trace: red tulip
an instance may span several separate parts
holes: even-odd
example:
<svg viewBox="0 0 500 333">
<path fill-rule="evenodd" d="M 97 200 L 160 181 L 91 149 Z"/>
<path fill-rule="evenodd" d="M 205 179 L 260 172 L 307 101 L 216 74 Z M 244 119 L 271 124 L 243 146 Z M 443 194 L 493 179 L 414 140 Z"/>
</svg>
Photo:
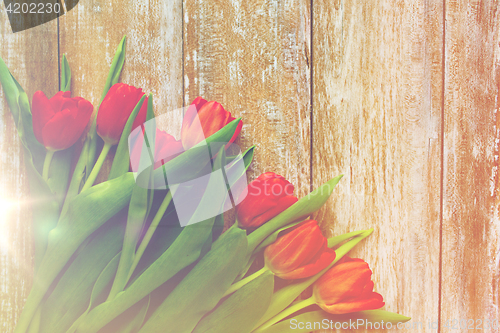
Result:
<svg viewBox="0 0 500 333">
<path fill-rule="evenodd" d="M 342 314 L 359 311 L 377 309 L 384 306 L 383 298 L 380 294 L 373 292 L 374 283 L 371 279 L 372 272 L 367 263 L 361 259 L 344 257 L 342 260 L 330 269 L 319 279 L 315 283 L 313 289 L 313 296 L 317 304 L 325 311 L 334 314 Z"/>
<path fill-rule="evenodd" d="M 181 140 L 183 145 L 186 150 L 192 147 L 198 143 L 204 140 L 224 127 L 235 119 L 231 114 L 224 109 L 218 102 L 212 101 L 208 101 L 198 96 L 188 108 L 184 117 L 181 130 Z M 240 132 L 242 127 L 242 122 L 240 121 L 233 136 L 228 143 L 232 143 Z"/>
<path fill-rule="evenodd" d="M 307 220 L 298 225 L 290 232 L 281 237 L 275 242 L 267 247 L 264 253 L 266 266 L 277 276 L 284 279 L 298 279 L 313 276 L 328 266 L 334 260 L 336 255 L 335 251 L 327 247 L 327 240 L 322 234 L 317 224 L 317 221 L 311 220 Z"/>
<path fill-rule="evenodd" d="M 167 133 L 156 128 L 155 140 L 154 169 L 158 168 L 163 164 L 169 161 L 183 152 L 183 148 L 181 142 L 174 139 L 174 137 Z M 133 142 L 134 147 L 132 148 L 131 157 L 131 166 L 133 171 L 136 172 L 139 170 L 141 155 L 141 150 L 143 146 L 143 138 L 142 131 L 136 131 L 132 134 L 139 134 L 141 138 L 139 138 Z"/>
<path fill-rule="evenodd" d="M 136 105 L 144 94 L 141 89 L 122 83 L 117 83 L 110 88 L 99 108 L 97 119 L 97 132 L 106 143 L 113 145 L 118 143 L 126 123 Z M 142 106 L 133 123 L 132 130 L 146 121 L 148 99 L 146 98 L 143 103 Z"/>
<path fill-rule="evenodd" d="M 283 177 L 272 172 L 268 172 L 261 175 L 255 180 L 249 184 L 247 196 L 237 207 L 237 215 L 239 226 L 246 229 L 258 227 L 283 211 L 299 200 L 293 194 L 294 186 Z"/>
<path fill-rule="evenodd" d="M 36 91 L 33 96 L 32 107 L 33 130 L 36 138 L 42 144 L 49 150 L 55 151 L 69 148 L 80 138 L 88 123 L 92 114 L 93 108 L 92 104 L 88 101 L 80 97 L 75 97 L 71 98 L 71 93 L 61 91 L 57 93 L 49 100 L 42 91 Z"/>
</svg>

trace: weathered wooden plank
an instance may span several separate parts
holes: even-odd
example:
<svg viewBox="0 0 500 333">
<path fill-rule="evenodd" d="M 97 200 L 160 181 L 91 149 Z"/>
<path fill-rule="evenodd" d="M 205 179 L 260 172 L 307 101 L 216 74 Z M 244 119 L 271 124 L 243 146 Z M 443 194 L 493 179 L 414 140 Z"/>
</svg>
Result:
<svg viewBox="0 0 500 333">
<path fill-rule="evenodd" d="M 310 2 L 303 0 L 273 1 L 254 0 L 246 1 L 204 1 L 184 0 L 184 45 L 185 63 L 184 70 L 185 104 L 189 103 L 198 96 L 219 102 L 236 117 L 242 117 L 244 126 L 238 143 L 243 149 L 256 144 L 256 156 L 249 176 L 250 180 L 267 171 L 272 171 L 284 176 L 295 185 L 297 194 L 304 195 L 309 192 L 310 182 L 309 166 L 310 162 L 310 82 L 309 78 L 310 30 Z"/>
<path fill-rule="evenodd" d="M 21 146 L 12 116 L 6 102 L 3 90 L 0 87 L 0 332 L 11 332 L 14 328 L 32 284 L 33 270 L 33 237 L 31 225 L 31 211 L 28 203 L 29 197 L 29 192 Z M 31 100 L 32 94 L 37 90 L 42 90 L 50 97 L 58 91 L 58 58 L 57 35 L 57 21 L 52 21 L 43 25 L 13 34 L 8 19 L 1 3 L 2 10 L 0 14 L 0 55 L 16 78 L 26 91 Z"/>
<path fill-rule="evenodd" d="M 76 8 L 60 18 L 60 44 L 61 54 L 66 53 L 73 73 L 72 90 L 74 94 L 86 98 L 97 108 L 115 51 L 122 37 L 127 34 L 126 57 L 125 64 L 121 77 L 122 82 L 141 88 L 147 93 L 152 92 L 154 96 L 155 113 L 160 115 L 182 107 L 182 4 L 181 0 L 169 1 L 152 1 L 148 2 L 118 1 L 105 2 L 95 0 L 80 2 Z M 170 130 L 167 119 L 163 118 L 158 128 Z M 109 162 L 103 169 L 98 180 L 103 180 L 110 166 Z"/>
<path fill-rule="evenodd" d="M 313 7 L 313 180 L 315 186 L 339 174 L 345 174 L 327 205 L 315 216 L 332 235 L 360 229 L 375 228 L 375 232 L 350 255 L 364 258 L 371 266 L 376 290 L 382 294 L 386 302 L 384 309 L 412 317 L 413 324 L 420 322 L 425 326 L 415 330 L 421 332 L 435 331 L 427 327 L 429 320 L 438 320 L 439 302 L 439 266 L 441 143 L 443 8 L 438 1 L 315 1 Z"/>
<path fill-rule="evenodd" d="M 499 328 L 487 328 L 485 321 L 500 321 L 498 280 L 499 276 L 499 247 L 500 241 L 498 156 L 500 135 L 498 130 L 500 122 L 498 115 L 499 75 L 499 30 L 498 3 L 493 1 L 446 1 L 446 49 L 444 122 L 444 178 L 443 201 L 443 237 L 441 327 L 441 332 L 453 332 L 453 319 L 463 320 L 461 330 L 465 332 L 465 327 L 481 327 L 483 332 L 498 332 Z M 454 326 L 460 329 L 460 322 Z"/>
</svg>

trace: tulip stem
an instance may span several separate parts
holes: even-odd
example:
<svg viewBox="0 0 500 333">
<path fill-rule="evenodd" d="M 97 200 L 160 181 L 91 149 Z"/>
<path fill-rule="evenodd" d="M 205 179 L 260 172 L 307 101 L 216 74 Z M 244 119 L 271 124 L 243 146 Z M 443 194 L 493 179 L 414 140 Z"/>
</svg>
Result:
<svg viewBox="0 0 500 333">
<path fill-rule="evenodd" d="M 105 142 L 99 157 L 94 166 L 90 174 L 81 191 L 82 192 L 91 187 L 94 183 L 101 169 L 106 157 L 108 154 L 112 146 L 113 145 Z"/>
<path fill-rule="evenodd" d="M 169 190 L 164 199 L 152 221 L 142 241 L 137 250 L 135 255 L 126 280 L 125 279 L 125 287 L 131 277 L 141 258 L 143 254 L 159 224 L 172 199 L 172 192 Z"/>
<path fill-rule="evenodd" d="M 48 150 L 46 154 L 43 167 L 43 171 L 42 176 L 45 181 L 48 181 L 49 175 L 49 171 L 51 162 L 54 155 L 55 151 L 51 150 Z"/>
<path fill-rule="evenodd" d="M 263 268 L 249 276 L 231 285 L 229 289 L 227 290 L 223 296 L 224 297 L 236 291 L 242 287 L 258 277 L 267 271 L 268 269 L 265 265 Z"/>
<path fill-rule="evenodd" d="M 252 332 L 256 332 L 255 333 L 264 331 L 264 330 L 285 318 L 296 312 L 316 303 L 313 296 L 310 297 L 310 298 L 300 301 L 279 313 L 275 316 L 270 319 L 257 329 Z"/>
</svg>

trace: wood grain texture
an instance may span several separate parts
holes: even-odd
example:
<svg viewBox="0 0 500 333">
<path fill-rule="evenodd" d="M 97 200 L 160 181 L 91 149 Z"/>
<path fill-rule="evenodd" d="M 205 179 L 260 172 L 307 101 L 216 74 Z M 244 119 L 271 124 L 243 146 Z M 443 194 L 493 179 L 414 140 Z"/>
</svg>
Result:
<svg viewBox="0 0 500 333">
<path fill-rule="evenodd" d="M 499 81 L 499 7 L 497 2 L 491 1 L 446 1 L 446 34 L 444 158 L 442 291 L 441 322 L 442 332 L 453 332 L 451 328 L 444 325 L 453 325 L 451 319 L 500 320 L 498 283 L 499 275 L 499 246 L 500 242 L 498 156 L 500 139 L 498 109 Z M 498 332 L 499 328 L 482 330 L 486 332 Z M 473 327 L 480 323 L 475 321 Z"/>
<path fill-rule="evenodd" d="M 156 116 L 182 107 L 182 2 L 177 0 L 173 1 L 151 1 L 145 2 L 92 0 L 80 2 L 76 8 L 60 18 L 60 43 L 61 55 L 66 53 L 72 70 L 72 91 L 74 95 L 81 96 L 92 102 L 96 109 L 98 105 L 111 63 L 118 45 L 123 36 L 127 35 L 126 58 L 120 81 L 142 89 L 146 93 L 153 93 Z M 104 180 L 110 165 L 113 154 L 110 154 L 97 181 Z M 158 125 L 159 129 L 168 130 L 173 134 L 165 118 Z"/>
<path fill-rule="evenodd" d="M 312 182 L 314 187 L 341 173 L 345 175 L 325 208 L 315 215 L 328 236 L 359 229 L 375 228 L 375 232 L 350 255 L 366 259 L 374 271 L 375 290 L 385 296 L 385 309 L 412 317 L 416 332 L 437 332 L 427 324 L 441 319 L 440 332 L 457 332 L 446 327 L 446 320 L 459 319 L 499 320 L 500 221 L 498 161 L 500 136 L 498 111 L 499 75 L 499 31 L 498 4 L 494 1 L 465 1 L 391 0 L 376 1 L 238 0 L 207 1 L 184 0 L 118 1 L 86 0 L 58 20 L 60 54 L 66 53 L 71 67 L 73 96 L 82 96 L 97 106 L 113 55 L 122 36 L 127 34 L 127 55 L 121 81 L 154 93 L 156 115 L 167 115 L 158 125 L 178 137 L 182 112 L 168 113 L 189 104 L 196 96 L 218 101 L 236 117 L 243 117 L 244 127 L 238 143 L 243 149 L 256 144 L 255 160 L 249 173 L 249 181 L 267 170 L 279 173 L 294 183 L 298 197 L 308 193 Z M 33 252 L 30 209 L 23 204 L 29 197 L 20 143 L 1 88 L 0 91 L 0 332 L 12 332 L 31 285 Z M 0 12 L 0 55 L 30 96 L 39 88 L 51 96 L 58 90 L 58 30 L 56 21 L 12 35 L 6 13 Z M 498 329 L 486 329 L 481 331 L 498 333 Z"/>
<path fill-rule="evenodd" d="M 310 55 L 310 2 L 303 0 L 273 1 L 255 0 L 246 1 L 240 0 L 204 1 L 184 0 L 184 45 L 185 63 L 184 70 L 185 104 L 189 103 L 198 96 L 217 101 L 236 117 L 242 117 L 244 126 L 238 143 L 243 149 L 256 144 L 255 159 L 249 174 L 249 181 L 266 171 L 272 171 L 282 175 L 295 185 L 296 193 L 302 196 L 309 192 L 310 138 Z"/>
<path fill-rule="evenodd" d="M 31 215 L 29 200 L 29 192 L 22 149 L 12 116 L 4 95 L 4 91 L 0 87 L 0 273 L 0 332 L 11 332 L 14 328 L 32 284 L 33 272 L 33 257 L 34 253 Z M 36 90 L 42 90 L 50 97 L 58 91 L 58 74 L 57 21 L 52 21 L 44 25 L 13 34 L 8 19 L 1 3 L 2 9 L 0 13 L 0 55 L 14 76 L 24 88 L 30 98 Z"/>
<path fill-rule="evenodd" d="M 313 84 L 313 180 L 315 188 L 338 174 L 344 174 L 331 199 L 316 216 L 330 235 L 374 227 L 374 233 L 352 252 L 351 256 L 364 258 L 372 268 L 376 291 L 382 294 L 386 303 L 385 310 L 396 312 L 412 317 L 412 323 L 438 319 L 439 301 L 440 202 L 442 79 L 442 7 L 439 2 L 386 0 L 378 2 L 370 1 L 315 1 L 313 7 Z M 419 332 L 436 331 L 423 327 L 415 330 Z"/>
</svg>

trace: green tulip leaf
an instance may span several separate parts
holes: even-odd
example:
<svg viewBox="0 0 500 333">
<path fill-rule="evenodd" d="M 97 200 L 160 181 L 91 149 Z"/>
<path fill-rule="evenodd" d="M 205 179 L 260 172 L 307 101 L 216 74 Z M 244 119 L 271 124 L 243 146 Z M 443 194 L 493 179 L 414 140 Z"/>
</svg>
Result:
<svg viewBox="0 0 500 333">
<path fill-rule="evenodd" d="M 328 248 L 332 248 L 343 242 L 352 238 L 360 235 L 366 232 L 366 230 L 362 230 L 360 231 L 356 231 L 328 238 Z"/>
<path fill-rule="evenodd" d="M 49 177 L 47 181 L 48 185 L 55 197 L 60 207 L 62 207 L 66 194 L 68 186 L 71 166 L 71 162 L 74 150 L 74 146 L 67 149 L 60 151 L 56 151 L 53 156 L 50 166 L 49 173 Z"/>
<path fill-rule="evenodd" d="M 111 332 L 130 333 L 134 333 L 138 332 L 144 321 L 149 308 L 151 303 L 151 295 L 149 295 L 125 311 L 102 329 L 101 332 Z"/>
<path fill-rule="evenodd" d="M 45 158 L 46 150 L 44 146 L 40 143 L 39 143 L 34 134 L 33 130 L 31 109 L 30 108 L 29 99 L 27 95 L 21 86 L 12 75 L 12 79 L 17 87 L 19 93 L 18 102 L 20 113 L 20 118 L 19 120 L 20 126 L 18 126 L 18 133 L 21 139 L 25 139 L 24 143 L 28 149 L 32 156 L 33 164 L 39 173 L 43 167 L 43 162 Z"/>
<path fill-rule="evenodd" d="M 61 71 L 60 86 L 60 90 L 63 91 L 70 91 L 71 85 L 71 70 L 67 59 L 65 54 L 63 54 L 63 57 L 61 63 Z"/>
<path fill-rule="evenodd" d="M 178 226 L 179 222 L 176 217 L 175 211 L 175 207 L 171 206 L 165 214 L 163 219 L 152 238 L 150 243 L 143 255 L 139 263 L 132 280 L 135 280 L 136 276 L 139 275 L 167 250 L 184 228 Z M 254 149 L 253 145 L 241 155 L 231 156 L 226 157 L 226 164 L 242 157 L 246 171 L 251 164 L 253 156 Z M 215 220 L 212 232 L 213 242 L 217 239 L 222 231 L 224 226 L 224 220 L 223 213 L 215 218 Z M 234 164 L 228 167 L 228 172 L 232 172 Z M 233 172 L 240 172 L 238 169 Z M 159 199 L 158 206 L 160 201 Z"/>
<path fill-rule="evenodd" d="M 134 272 L 129 281 L 128 285 L 132 284 L 137 278 L 139 276 L 169 248 L 182 231 L 184 229 L 179 226 L 179 222 L 175 213 L 175 208 L 172 204 L 167 210 L 162 219 L 150 242 L 142 256 Z M 163 196 L 164 198 L 164 194 L 160 195 L 157 194 L 156 197 Z"/>
<path fill-rule="evenodd" d="M 48 298 L 43 304 L 43 312 L 40 333 L 65 332 L 72 324 L 88 307 L 93 290 L 96 295 L 99 288 L 94 288 L 97 279 L 100 277 L 102 283 L 105 274 L 101 273 L 109 264 L 121 249 L 121 243 L 112 241 L 119 235 L 123 238 L 124 228 L 121 218 L 110 224 L 105 225 L 97 231 L 95 236 L 90 240 L 76 256 L 62 276 Z M 114 270 L 111 272 L 113 277 L 116 270 L 116 265 L 114 265 Z"/>
<path fill-rule="evenodd" d="M 101 97 L 101 103 L 112 85 L 118 83 L 122 71 L 125 59 L 126 39 L 125 35 L 120 42 L 115 53 L 108 75 Z"/>
<path fill-rule="evenodd" d="M 374 229 L 370 229 L 342 245 L 336 251 L 336 256 L 334 261 L 328 266 L 320 272 L 313 276 L 296 283 L 287 286 L 274 293 L 271 303 L 266 313 L 259 322 L 256 327 L 260 326 L 270 319 L 275 316 L 286 308 L 305 290 L 317 280 L 336 263 L 362 240 L 370 235 Z"/>
<path fill-rule="evenodd" d="M 280 228 L 292 222 L 303 219 L 321 208 L 329 198 L 337 184 L 344 175 L 340 175 L 330 180 L 304 197 L 300 199 L 294 204 L 284 211 L 266 223 L 261 226 L 249 235 L 249 257 L 260 244 L 260 243 L 264 241 L 267 237 Z"/>
<path fill-rule="evenodd" d="M 253 159 L 254 154 L 255 146 L 251 146 L 251 147 L 241 154 L 235 155 L 230 155 L 226 157 L 226 163 L 230 165 L 233 161 L 237 161 L 243 158 L 244 163 L 246 167 L 247 168 L 248 168 Z"/>
<path fill-rule="evenodd" d="M 111 86 L 118 83 L 119 78 L 122 71 L 125 59 L 126 37 L 125 35 L 119 44 L 112 62 L 99 104 L 99 107 L 108 92 Z M 87 135 L 88 145 L 88 151 L 86 161 L 86 172 L 85 176 L 88 177 L 95 163 L 95 159 L 97 146 L 97 142 L 98 138 L 96 130 L 96 122 L 98 111 L 98 107 L 93 121 L 90 129 Z"/>
<path fill-rule="evenodd" d="M 68 189 L 66 193 L 66 197 L 64 201 L 63 207 L 61 210 L 61 215 L 65 214 L 67 210 L 69 202 L 78 194 L 83 186 L 86 173 L 87 159 L 89 156 L 89 147 L 90 143 L 89 140 L 86 140 L 83 146 L 81 151 L 80 156 L 75 167 Z"/>
<path fill-rule="evenodd" d="M 210 240 L 210 245 L 218 239 L 222 233 L 222 232 L 224 228 L 224 214 L 219 214 L 215 219 L 214 225 L 212 229 L 212 239 L 208 239 L 206 240 Z"/>
<path fill-rule="evenodd" d="M 35 249 L 35 271 L 37 272 L 40 266 L 47 248 L 48 240 L 48 236 L 51 230 L 52 230 L 56 227 L 59 216 L 59 206 L 53 198 L 49 197 L 38 197 L 42 199 L 36 201 L 32 204 L 34 241 Z M 37 186 L 37 184 L 31 185 L 35 182 L 30 181 L 30 190 Z M 37 197 L 32 194 L 32 198 Z"/>
<path fill-rule="evenodd" d="M 105 292 L 109 290 L 110 284 L 116 272 L 118 265 L 120 256 L 120 252 L 114 256 L 100 273 L 92 289 L 88 306 L 85 311 L 71 326 L 65 333 L 74 333 L 78 326 L 85 318 L 88 313 L 96 304 L 101 302 L 104 297 L 105 300 Z"/>
<path fill-rule="evenodd" d="M 134 183 L 134 178 L 132 174 L 128 173 L 123 176 L 94 186 L 75 197 L 71 202 L 65 215 L 61 216 L 58 225 L 49 233 L 47 249 L 40 265 L 39 273 L 37 277 L 37 282 L 33 287 L 29 295 L 15 332 L 26 332 L 24 325 L 28 325 L 36 309 L 53 281 L 85 239 L 124 207 L 129 202 Z"/>
<path fill-rule="evenodd" d="M 40 178 L 46 151 L 45 147 L 38 142 L 35 137 L 32 126 L 32 120 L 28 96 L 20 85 L 10 72 L 2 59 L 0 57 L 0 82 L 3 88 L 4 94 L 14 119 L 20 140 L 25 149 L 25 154 L 29 161 L 26 164 L 32 163 L 36 171 L 40 174 Z"/>
<path fill-rule="evenodd" d="M 109 174 L 108 179 L 109 180 L 116 178 L 128 172 L 130 163 L 129 144 L 129 135 L 130 135 L 133 123 L 143 104 L 146 97 L 144 94 L 136 105 L 129 117 L 124 128 L 119 142 L 117 147 L 116 152 L 111 169 Z M 153 150 L 154 152 L 154 145 Z"/>
<path fill-rule="evenodd" d="M 145 225 L 148 213 L 151 206 L 149 202 L 151 190 L 143 188 L 138 186 L 134 186 L 128 210 L 127 222 L 120 261 L 114 282 L 110 293 L 110 297 L 114 297 L 116 294 L 124 289 L 128 281 L 129 273 L 132 268 L 136 251 L 141 233 Z"/>
<path fill-rule="evenodd" d="M 178 333 L 191 332 L 203 315 L 214 308 L 233 281 L 244 264 L 247 250 L 246 234 L 242 229 L 232 228 L 217 240 L 210 251 L 197 264 L 151 316 L 139 332 L 153 332 Z"/>
<path fill-rule="evenodd" d="M 274 275 L 269 271 L 266 272 L 254 280 L 244 286 L 231 295 L 225 300 L 212 312 L 203 318 L 194 329 L 193 333 L 247 333 L 251 332 L 253 327 L 264 314 L 270 303 L 274 288 Z"/>
<path fill-rule="evenodd" d="M 14 81 L 13 77 L 2 58 L 0 58 L 0 81 L 2 85 L 4 93 L 5 99 L 6 99 L 14 119 L 16 126 L 18 126 L 19 116 L 20 111 L 18 102 L 19 96 L 19 91 L 15 82 Z"/>
<path fill-rule="evenodd" d="M 78 328 L 77 332 L 96 332 L 133 305 L 167 281 L 183 269 L 193 263 L 200 257 L 203 246 L 208 238 L 213 236 L 211 232 L 216 217 L 214 217 L 199 223 L 187 225 L 175 239 L 170 247 L 126 288 L 123 292 L 118 293 L 114 298 L 98 306 L 90 312 L 84 322 L 82 322 Z M 214 163 L 214 170 L 220 169 L 225 158 L 222 148 Z M 207 204 L 202 200 L 210 200 L 212 193 L 206 193 L 192 217 L 195 219 L 200 208 Z M 210 177 L 211 182 L 218 181 L 219 177 Z"/>
<path fill-rule="evenodd" d="M 118 267 L 119 259 L 121 252 L 118 252 L 111 260 L 101 273 L 96 281 L 92 290 L 90 301 L 88 309 L 90 309 L 94 307 L 98 304 L 105 300 L 106 293 L 109 289 L 110 285 Z"/>
</svg>

